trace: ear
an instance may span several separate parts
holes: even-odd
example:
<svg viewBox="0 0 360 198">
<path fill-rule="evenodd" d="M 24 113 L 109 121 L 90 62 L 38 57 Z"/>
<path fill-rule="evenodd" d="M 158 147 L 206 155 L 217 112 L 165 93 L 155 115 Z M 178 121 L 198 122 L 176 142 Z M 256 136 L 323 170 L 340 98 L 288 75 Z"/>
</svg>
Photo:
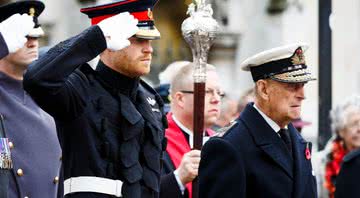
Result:
<svg viewBox="0 0 360 198">
<path fill-rule="evenodd" d="M 184 94 L 181 92 L 176 92 L 176 93 L 172 95 L 172 99 L 171 102 L 174 103 L 181 108 L 184 108 L 185 103 L 184 100 Z"/>
<path fill-rule="evenodd" d="M 264 100 L 269 100 L 270 89 L 269 82 L 270 81 L 264 80 L 261 79 L 256 82 L 258 95 Z"/>
</svg>

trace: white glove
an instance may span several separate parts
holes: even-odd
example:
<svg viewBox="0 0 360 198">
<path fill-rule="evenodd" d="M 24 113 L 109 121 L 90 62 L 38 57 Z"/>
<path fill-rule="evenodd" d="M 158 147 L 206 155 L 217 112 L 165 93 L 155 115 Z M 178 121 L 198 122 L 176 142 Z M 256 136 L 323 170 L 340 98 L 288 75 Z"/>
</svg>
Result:
<svg viewBox="0 0 360 198">
<path fill-rule="evenodd" d="M 116 51 L 116 50 L 120 50 L 130 45 L 130 41 L 128 39 L 132 36 L 136 34 L 136 33 L 139 29 L 138 26 L 137 28 L 138 20 L 133 17 L 129 12 L 125 12 L 121 13 L 106 19 L 97 24 L 98 25 L 102 31 L 105 37 L 107 46 L 108 49 Z"/>
<path fill-rule="evenodd" d="M 23 47 L 24 45 L 27 41 L 26 37 L 34 27 L 33 17 L 32 17 L 27 14 L 23 14 L 21 15 L 17 13 L 8 18 L 4 21 L 0 23 L 0 31 L 5 41 L 8 48 L 9 53 L 12 53 Z"/>
</svg>

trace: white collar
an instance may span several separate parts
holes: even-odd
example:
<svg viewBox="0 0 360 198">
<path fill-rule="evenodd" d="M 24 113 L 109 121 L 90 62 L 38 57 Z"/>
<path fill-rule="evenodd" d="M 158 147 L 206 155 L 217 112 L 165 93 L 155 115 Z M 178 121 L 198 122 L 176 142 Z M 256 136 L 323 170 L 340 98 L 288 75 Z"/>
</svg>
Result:
<svg viewBox="0 0 360 198">
<path fill-rule="evenodd" d="M 193 148 L 193 134 L 192 130 L 191 130 L 186 127 L 178 120 L 176 118 L 174 115 L 175 114 L 172 114 L 172 118 L 179 128 L 187 134 L 189 135 L 189 144 L 190 148 Z M 207 137 L 203 136 L 203 144 L 207 143 L 205 142 L 211 137 Z"/>
<path fill-rule="evenodd" d="M 276 133 L 278 133 L 280 129 L 280 126 L 276 124 L 273 120 L 260 110 L 255 104 L 255 102 L 253 106 L 256 110 L 257 110 L 267 123 Z"/>
</svg>

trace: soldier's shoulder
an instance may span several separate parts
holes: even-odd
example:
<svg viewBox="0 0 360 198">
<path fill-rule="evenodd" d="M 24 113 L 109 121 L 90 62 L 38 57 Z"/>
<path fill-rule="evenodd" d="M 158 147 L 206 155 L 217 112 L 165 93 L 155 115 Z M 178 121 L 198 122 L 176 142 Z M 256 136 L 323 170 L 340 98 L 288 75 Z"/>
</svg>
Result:
<svg viewBox="0 0 360 198">
<path fill-rule="evenodd" d="M 225 136 L 230 130 L 231 132 L 231 129 L 235 128 L 236 125 L 237 127 L 238 121 L 236 120 L 231 121 L 227 126 L 226 126 L 222 128 L 221 128 L 218 130 L 216 135 L 214 135 L 218 137 L 222 137 Z"/>
<path fill-rule="evenodd" d="M 346 163 L 350 162 L 356 159 L 360 159 L 359 156 L 360 158 L 360 149 L 358 149 L 356 150 L 351 152 L 345 156 L 343 160 L 345 164 Z"/>
<path fill-rule="evenodd" d="M 143 80 L 140 80 L 140 86 L 139 86 L 141 90 L 142 90 L 148 94 L 154 95 L 158 94 L 157 93 L 148 83 Z"/>
</svg>

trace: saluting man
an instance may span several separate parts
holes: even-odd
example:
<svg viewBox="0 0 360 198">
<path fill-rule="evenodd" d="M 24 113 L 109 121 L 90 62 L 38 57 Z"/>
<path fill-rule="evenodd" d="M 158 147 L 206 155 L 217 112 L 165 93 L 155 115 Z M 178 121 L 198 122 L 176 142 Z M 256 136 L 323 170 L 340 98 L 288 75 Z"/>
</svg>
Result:
<svg viewBox="0 0 360 198">
<path fill-rule="evenodd" d="M 164 126 L 167 122 L 162 110 L 163 104 L 160 96 L 139 77 L 149 73 L 153 50 L 151 40 L 160 39 L 160 32 L 155 28 L 152 12 L 156 0 L 126 0 L 118 2 L 81 9 L 81 11 L 89 16 L 93 25 L 80 34 L 57 45 L 51 49 L 30 68 L 25 75 L 24 87 L 41 107 L 55 118 L 58 130 L 58 134 L 63 151 L 64 177 L 64 193 L 67 198 L 123 197 L 134 198 L 155 198 L 159 196 L 161 154 L 164 148 Z M 86 63 L 91 60 L 100 54 L 100 60 L 95 71 Z"/>
<path fill-rule="evenodd" d="M 2 51 L 4 56 L 0 61 L 0 113 L 3 119 L 5 135 L 8 139 L 12 157 L 13 164 L 13 168 L 9 178 L 9 182 L 8 197 L 12 198 L 35 197 L 41 197 L 52 198 L 57 197 L 58 193 L 63 194 L 58 189 L 60 177 L 61 157 L 61 151 L 58 139 L 56 133 L 55 123 L 52 117 L 40 108 L 24 90 L 22 85 L 23 75 L 29 64 L 38 58 L 38 38 L 44 34 L 37 19 L 44 9 L 44 4 L 39 1 L 21 1 L 12 3 L 0 7 L 0 31 L 6 45 L 6 50 Z"/>
<path fill-rule="evenodd" d="M 309 80 L 314 80 L 305 62 L 304 51 L 309 47 L 300 43 L 275 48 L 255 55 L 246 60 L 241 64 L 243 70 L 251 72 L 255 85 L 255 102 L 248 104 L 240 116 L 233 124 L 223 137 L 211 139 L 204 146 L 202 152 L 199 173 L 200 197 L 208 198 L 219 197 L 225 198 L 236 197 L 261 198 L 269 197 L 284 198 L 312 198 L 317 197 L 315 179 L 311 164 L 311 144 L 305 141 L 290 122 L 295 119 L 300 117 L 301 103 L 305 99 L 304 86 Z"/>
<path fill-rule="evenodd" d="M 14 52 L 20 48 L 23 47 L 27 40 L 26 37 L 30 32 L 34 26 L 33 18 L 27 14 L 23 14 L 21 15 L 17 13 L 12 15 L 0 23 L 0 59 L 1 59 L 9 54 Z M 0 150 L 0 197 L 8 197 L 9 176 L 12 167 L 12 163 L 11 156 L 8 139 L 5 136 L 3 124 L 3 117 L 0 116 L 0 145 L 1 143 Z"/>
</svg>

